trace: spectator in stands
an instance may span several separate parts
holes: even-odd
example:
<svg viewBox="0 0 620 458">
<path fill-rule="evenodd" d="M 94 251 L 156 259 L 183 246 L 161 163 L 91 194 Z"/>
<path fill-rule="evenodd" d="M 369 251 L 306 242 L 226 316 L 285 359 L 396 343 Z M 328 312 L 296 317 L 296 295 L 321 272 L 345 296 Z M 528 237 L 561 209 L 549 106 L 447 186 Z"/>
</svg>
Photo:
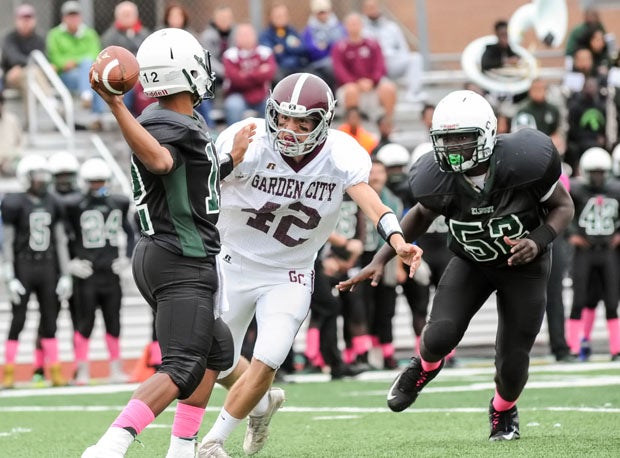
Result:
<svg viewBox="0 0 620 458">
<path fill-rule="evenodd" d="M 600 19 L 599 13 L 597 9 L 593 7 L 589 7 L 584 10 L 583 22 L 574 27 L 569 34 L 566 43 L 565 54 L 568 58 L 572 57 L 579 47 L 578 43 L 586 29 L 591 28 L 597 29 L 605 33 L 605 29 Z M 567 69 L 572 68 L 572 63 L 570 59 L 567 59 Z"/>
<path fill-rule="evenodd" d="M 163 28 L 177 28 L 185 30 L 195 35 L 189 26 L 190 18 L 189 12 L 180 4 L 172 2 L 173 3 L 168 3 L 164 11 L 163 18 Z"/>
<path fill-rule="evenodd" d="M 273 52 L 269 47 L 258 44 L 256 32 L 253 26 L 247 22 L 237 25 L 234 38 L 235 44 L 224 53 L 223 60 L 225 71 L 225 80 L 224 84 L 225 94 L 224 106 L 227 124 L 230 125 L 242 119 L 247 109 L 256 111 L 258 117 L 264 117 L 265 107 L 270 88 L 277 70 L 277 64 Z"/>
<path fill-rule="evenodd" d="M 345 116 L 345 122 L 338 127 L 338 130 L 345 132 L 355 138 L 360 145 L 370 154 L 377 145 L 378 141 L 374 134 L 373 134 L 364 128 L 362 122 L 362 117 L 359 108 L 355 107 L 352 107 L 347 109 Z"/>
<path fill-rule="evenodd" d="M 504 20 L 499 20 L 494 24 L 494 29 L 497 39 L 496 43 L 487 45 L 481 57 L 481 70 L 490 76 L 500 78 L 505 77 L 505 73 L 517 68 L 522 60 L 519 57 L 510 46 L 508 39 L 508 23 Z M 527 92 L 515 94 L 500 93 L 494 94 L 498 99 L 502 100 L 506 99 L 516 103 L 521 101 L 527 96 Z M 509 77 L 513 73 L 508 73 Z"/>
<path fill-rule="evenodd" d="M 600 88 L 596 77 L 587 77 L 582 90 L 568 101 L 568 118 L 567 149 L 564 160 L 572 167 L 573 174 L 577 173 L 577 166 L 583 152 L 592 147 L 606 147 L 606 106 L 600 95 Z"/>
<path fill-rule="evenodd" d="M 0 66 L 4 75 L 4 87 L 19 89 L 23 93 L 25 88 L 26 80 L 25 68 L 27 64 L 30 53 L 34 50 L 45 51 L 45 38 L 36 31 L 36 12 L 34 6 L 27 4 L 22 4 L 15 9 L 15 28 L 5 36 L 2 46 L 1 59 Z"/>
<path fill-rule="evenodd" d="M 335 44 L 332 50 L 332 57 L 336 79 L 339 87 L 336 95 L 338 100 L 343 100 L 345 110 L 357 106 L 367 115 L 379 115 L 381 111 L 376 109 L 376 98 L 386 114 L 392 116 L 395 108 L 397 88 L 395 84 L 386 77 L 386 70 L 384 58 L 379 44 L 374 39 L 362 37 L 363 23 L 361 15 L 357 13 L 351 13 L 345 18 L 344 23 L 348 36 Z"/>
<path fill-rule="evenodd" d="M 371 156 L 375 156 L 378 150 L 383 146 L 392 142 L 390 137 L 394 129 L 394 123 L 392 117 L 385 115 L 381 115 L 377 120 L 377 126 L 379 133 L 379 139 L 376 145 L 371 151 Z"/>
<path fill-rule="evenodd" d="M 602 78 L 606 78 L 611 64 L 611 59 L 603 31 L 593 26 L 590 26 L 586 28 L 578 41 L 578 48 L 587 48 L 592 52 L 593 66 L 595 72 Z"/>
<path fill-rule="evenodd" d="M 331 51 L 334 44 L 345 37 L 346 32 L 342 24 L 336 15 L 332 11 L 332 7 L 331 0 L 311 0 L 310 7 L 312 13 L 309 18 L 306 26 L 302 33 L 302 38 L 303 44 L 307 51 L 309 60 L 309 64 L 308 71 L 322 77 L 332 90 L 336 90 L 336 83 L 331 56 Z"/>
<path fill-rule="evenodd" d="M 15 176 L 16 167 L 18 162 L 21 158 L 23 150 L 24 140 L 23 130 L 18 117 L 13 113 L 7 110 L 4 105 L 4 96 L 0 90 L 0 137 L 3 141 L 0 141 L 0 176 Z"/>
<path fill-rule="evenodd" d="M 400 27 L 396 22 L 389 19 L 382 13 L 379 2 L 375 0 L 367 0 L 363 2 L 364 24 L 364 35 L 374 39 L 380 44 L 385 61 L 388 77 L 394 81 L 401 79 L 406 80 L 407 91 L 405 97 L 410 102 L 422 102 L 428 97 L 422 90 L 421 78 L 423 71 L 423 60 L 421 54 L 410 50 L 404 35 Z"/>
<path fill-rule="evenodd" d="M 511 48 L 508 41 L 508 23 L 504 20 L 498 20 L 494 26 L 494 30 L 497 37 L 497 43 L 488 45 L 482 55 L 481 60 L 481 68 L 483 72 L 487 72 L 491 70 L 508 67 L 513 67 L 517 65 L 520 59 L 518 55 Z"/>
<path fill-rule="evenodd" d="M 290 13 L 288 7 L 283 4 L 276 4 L 270 11 L 268 26 L 261 33 L 259 39 L 259 43 L 272 49 L 277 63 L 278 69 L 273 83 L 276 83 L 285 77 L 294 73 L 303 72 L 308 63 L 307 53 L 302 41 L 299 33 L 290 23 Z"/>
<path fill-rule="evenodd" d="M 64 2 L 61 8 L 62 23 L 48 31 L 46 44 L 49 61 L 55 68 L 64 84 L 72 91 L 77 91 L 84 106 L 91 107 L 94 115 L 94 120 L 90 127 L 96 130 L 101 129 L 101 115 L 104 110 L 103 100 L 90 88 L 89 73 L 91 66 L 101 49 L 99 36 L 95 30 L 83 23 L 81 14 L 82 10 L 80 3 L 74 0 Z"/>
<path fill-rule="evenodd" d="M 101 38 L 102 48 L 112 45 L 121 46 L 129 50 L 135 55 L 142 41 L 150 34 L 150 30 L 142 25 L 139 16 L 139 11 L 137 5 L 131 1 L 123 1 L 116 5 L 114 12 L 114 22 L 103 34 Z M 138 93 L 142 93 L 142 87 L 137 84 L 134 88 L 125 94 L 123 100 L 134 116 L 139 115 L 142 110 L 137 111 L 134 107 L 134 101 Z"/>
<path fill-rule="evenodd" d="M 560 123 L 560 112 L 558 107 L 547 100 L 547 83 L 539 77 L 533 80 L 523 105 L 517 112 L 513 118 L 513 125 L 522 116 L 531 117 L 530 127 L 537 129 L 553 138 L 560 135 L 559 129 Z"/>
<path fill-rule="evenodd" d="M 224 66 L 222 61 L 224 52 L 233 44 L 233 38 L 235 22 L 233 11 L 230 6 L 217 6 L 214 11 L 212 19 L 200 36 L 200 41 L 204 48 L 210 51 L 212 70 L 215 74 L 218 87 L 224 80 Z"/>
<path fill-rule="evenodd" d="M 422 109 L 421 114 L 421 119 L 423 124 L 424 124 L 427 135 L 428 140 L 430 140 L 430 136 L 429 132 L 432 125 L 432 119 L 435 109 L 435 105 L 431 104 L 425 104 Z"/>
</svg>

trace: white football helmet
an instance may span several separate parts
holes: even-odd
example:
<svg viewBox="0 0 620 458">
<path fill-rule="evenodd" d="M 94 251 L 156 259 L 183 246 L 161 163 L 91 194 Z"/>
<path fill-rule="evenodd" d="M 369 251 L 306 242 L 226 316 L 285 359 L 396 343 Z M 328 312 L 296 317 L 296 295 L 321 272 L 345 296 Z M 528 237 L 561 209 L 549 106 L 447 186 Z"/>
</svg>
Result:
<svg viewBox="0 0 620 458">
<path fill-rule="evenodd" d="M 618 144 L 614 149 L 612 153 L 612 172 L 615 177 L 620 177 L 620 144 Z"/>
<path fill-rule="evenodd" d="M 210 99 L 214 97 L 214 86 L 215 74 L 211 71 L 210 53 L 202 47 L 196 38 L 190 33 L 184 30 L 176 28 L 166 28 L 154 32 L 145 39 L 139 48 L 136 57 L 140 66 L 140 73 L 139 78 L 147 97 L 160 97 L 187 91 L 194 95 L 194 106 L 198 105 L 204 99 Z"/>
<path fill-rule="evenodd" d="M 38 154 L 29 154 L 21 159 L 18 164 L 16 170 L 16 176 L 19 182 L 25 191 L 30 191 L 38 195 L 45 195 L 52 178 L 48 162 L 45 157 Z"/>
<path fill-rule="evenodd" d="M 77 174 L 80 166 L 78 161 L 74 155 L 67 151 L 60 151 L 53 154 L 48 158 L 48 162 L 50 170 L 53 175 L 64 173 L 73 173 Z"/>
<path fill-rule="evenodd" d="M 112 175 L 111 170 L 107 163 L 103 159 L 99 158 L 92 158 L 85 161 L 80 168 L 79 175 L 81 180 L 85 182 L 98 181 L 109 181 Z"/>
<path fill-rule="evenodd" d="M 87 160 L 81 165 L 79 175 L 81 189 L 82 187 L 83 192 L 88 193 L 96 197 L 101 197 L 107 195 L 108 191 L 107 184 L 112 176 L 111 170 L 107 163 L 102 158 L 92 158 Z"/>
<path fill-rule="evenodd" d="M 395 143 L 388 143 L 381 147 L 376 154 L 376 159 L 381 162 L 387 167 L 399 167 L 406 166 L 409 162 L 411 157 L 409 151 L 402 145 Z"/>
<path fill-rule="evenodd" d="M 53 154 L 48 158 L 48 162 L 53 178 L 55 190 L 61 194 L 65 194 L 75 190 L 77 185 L 77 177 L 80 166 L 78 161 L 74 155 L 67 151 L 60 151 Z"/>
<path fill-rule="evenodd" d="M 590 147 L 582 155 L 579 162 L 579 166 L 580 172 L 587 181 L 591 183 L 590 172 L 597 171 L 604 171 L 607 178 L 612 169 L 612 159 L 610 154 L 605 149 L 598 147 Z"/>
<path fill-rule="evenodd" d="M 481 95 L 469 90 L 457 90 L 444 97 L 437 105 L 434 112 L 430 133 L 435 153 L 435 158 L 442 171 L 462 173 L 475 167 L 480 163 L 488 160 L 492 154 L 496 139 L 497 125 L 497 119 L 490 104 Z M 474 141 L 458 144 L 444 145 L 443 136 L 453 134 L 472 134 L 476 137 Z M 462 155 L 469 150 L 473 150 L 471 157 Z"/>
<path fill-rule="evenodd" d="M 268 134 L 277 151 L 286 156 L 293 157 L 307 154 L 324 143 L 327 138 L 329 128 L 333 119 L 335 103 L 333 94 L 329 86 L 320 78 L 309 73 L 298 73 L 287 76 L 276 85 L 267 102 L 265 115 Z M 279 115 L 294 117 L 316 117 L 317 124 L 312 132 L 301 134 L 279 127 Z M 304 141 L 300 141 L 300 136 L 308 136 Z M 285 134 L 285 138 L 281 138 L 281 134 Z"/>
<path fill-rule="evenodd" d="M 411 164 L 415 163 L 419 160 L 421 156 L 429 152 L 433 152 L 433 144 L 430 142 L 423 142 L 415 147 L 411 155 Z"/>
</svg>

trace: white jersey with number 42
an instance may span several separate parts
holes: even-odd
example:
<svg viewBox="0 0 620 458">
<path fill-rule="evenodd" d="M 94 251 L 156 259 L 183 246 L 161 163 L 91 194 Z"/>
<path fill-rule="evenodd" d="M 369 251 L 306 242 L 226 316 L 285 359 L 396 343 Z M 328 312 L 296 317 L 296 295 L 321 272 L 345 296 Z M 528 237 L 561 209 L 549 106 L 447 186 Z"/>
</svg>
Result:
<svg viewBox="0 0 620 458">
<path fill-rule="evenodd" d="M 218 136 L 216 145 L 219 156 L 230 152 L 235 133 L 247 123 L 253 122 L 257 124 L 257 132 L 245 155 L 244 159 L 222 183 L 220 216 L 218 224 L 223 245 L 237 253 L 260 263 L 287 268 L 311 268 L 317 252 L 326 241 L 336 225 L 343 196 L 347 188 L 368 180 L 371 163 L 369 155 L 354 138 L 343 132 L 331 129 L 324 145 L 320 152 L 300 169 L 296 171 L 274 148 L 269 139 L 263 119 L 250 118 L 230 126 Z"/>
</svg>

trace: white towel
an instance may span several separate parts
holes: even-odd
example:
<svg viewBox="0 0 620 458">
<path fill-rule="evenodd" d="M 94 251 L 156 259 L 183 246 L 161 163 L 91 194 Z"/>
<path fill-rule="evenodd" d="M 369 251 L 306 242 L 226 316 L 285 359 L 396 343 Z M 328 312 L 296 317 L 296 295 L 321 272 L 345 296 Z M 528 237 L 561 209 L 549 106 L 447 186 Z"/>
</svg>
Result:
<svg viewBox="0 0 620 458">
<path fill-rule="evenodd" d="M 226 294 L 225 283 L 225 276 L 223 271 L 221 267 L 221 262 L 219 256 L 216 256 L 216 267 L 218 278 L 218 287 L 214 295 L 214 315 L 215 319 L 219 318 L 221 315 L 229 310 L 229 304 L 227 300 Z"/>
</svg>

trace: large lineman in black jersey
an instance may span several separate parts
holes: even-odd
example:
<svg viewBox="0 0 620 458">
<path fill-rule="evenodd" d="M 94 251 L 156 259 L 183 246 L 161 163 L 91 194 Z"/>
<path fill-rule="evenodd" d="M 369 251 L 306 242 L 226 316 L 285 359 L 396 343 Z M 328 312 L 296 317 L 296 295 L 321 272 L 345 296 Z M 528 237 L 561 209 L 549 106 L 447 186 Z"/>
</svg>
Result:
<svg viewBox="0 0 620 458">
<path fill-rule="evenodd" d="M 47 189 L 51 180 L 51 176 L 45 158 L 35 154 L 24 157 L 17 166 L 17 174 L 26 192 L 8 194 L 3 198 L 1 206 L 4 234 L 3 246 L 4 274 L 12 306 L 13 316 L 5 348 L 5 356 L 6 364 L 4 386 L 12 386 L 12 377 L 6 377 L 11 374 L 18 348 L 18 338 L 25 324 L 27 306 L 31 293 L 35 293 L 39 307 L 40 317 L 39 334 L 45 363 L 49 366 L 53 384 L 58 385 L 64 384 L 60 369 L 56 336 L 59 299 L 66 299 L 70 294 L 71 286 L 69 277 L 61 277 L 59 268 L 67 265 L 68 254 L 62 219 L 62 211 L 60 203 Z"/>
<path fill-rule="evenodd" d="M 560 173 L 560 157 L 548 137 L 533 129 L 523 129 L 511 135 L 499 135 L 489 162 L 489 167 L 483 188 L 479 189 L 466 174 L 446 173 L 440 170 L 431 154 L 423 155 L 412 170 L 409 179 L 413 195 L 426 208 L 444 216 L 449 230 L 449 247 L 460 257 L 489 266 L 505 266 L 510 254 L 510 246 L 503 241 L 503 237 L 517 239 L 525 237 L 543 222 L 544 209 L 539 205 L 541 201 L 558 180 Z"/>
<path fill-rule="evenodd" d="M 422 389 L 442 368 L 445 356 L 460 342 L 472 318 L 492 293 L 496 291 L 499 322 L 495 341 L 496 355 L 495 393 L 489 406 L 490 440 L 514 440 L 520 436 L 516 402 L 524 387 L 528 376 L 529 354 L 541 326 L 546 304 L 546 287 L 551 260 L 546 246 L 571 222 L 574 208 L 568 192 L 557 181 L 560 175 L 560 157 L 550 138 L 529 128 L 496 137 L 496 119 L 491 107 L 485 99 L 471 91 L 454 91 L 439 102 L 434 113 L 431 132 L 434 154 L 422 156 L 413 166 L 409 180 L 414 199 L 418 202 L 400 222 L 407 240 L 416 240 L 439 214 L 444 216 L 449 229 L 449 246 L 454 253 L 439 282 L 428 321 L 422 333 L 420 353 L 397 378 L 388 392 L 388 406 L 395 411 L 402 411 L 413 403 Z M 364 278 L 375 277 L 392 253 L 383 248 L 360 274 L 340 287 L 345 287 Z"/>
<path fill-rule="evenodd" d="M 111 172 L 105 161 L 96 157 L 84 162 L 80 169 L 80 178 L 85 189 L 80 195 L 68 197 L 65 202 L 66 226 L 70 236 L 72 259 L 69 265 L 74 277 L 74 294 L 76 321 L 74 332 L 74 350 L 77 369 L 75 382 L 82 385 L 87 383 L 89 378 L 88 361 L 89 339 L 94 326 L 96 308 L 101 308 L 106 330 L 105 338 L 109 354 L 110 368 L 110 381 L 121 382 L 124 378 L 121 367 L 119 338 L 120 334 L 120 312 L 122 296 L 120 274 L 124 265 L 128 265 L 127 259 L 131 257 L 134 244 L 134 231 L 128 217 L 129 205 L 129 197 L 111 194 L 106 189 L 111 176 Z M 121 245 L 121 232 L 125 233 L 126 244 Z M 124 246 L 124 253 L 118 250 Z"/>
</svg>

